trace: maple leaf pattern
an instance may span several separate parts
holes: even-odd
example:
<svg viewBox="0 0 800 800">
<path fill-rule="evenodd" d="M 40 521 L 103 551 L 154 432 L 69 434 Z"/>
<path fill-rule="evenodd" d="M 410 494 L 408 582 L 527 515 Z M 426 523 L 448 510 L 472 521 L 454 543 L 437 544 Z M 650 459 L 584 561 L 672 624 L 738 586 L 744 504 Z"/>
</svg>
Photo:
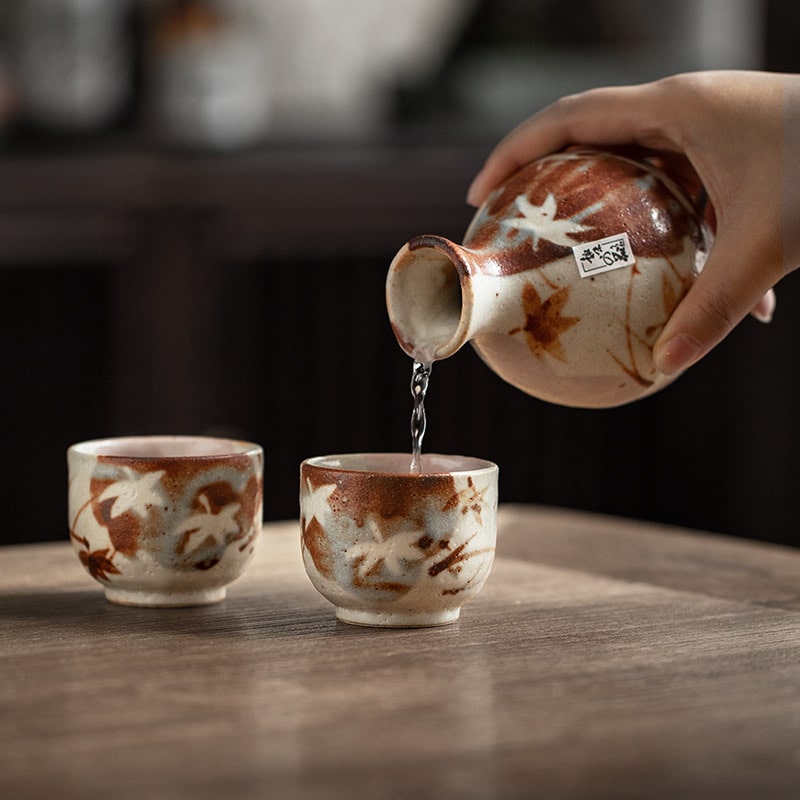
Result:
<svg viewBox="0 0 800 800">
<path fill-rule="evenodd" d="M 113 574 L 121 574 L 120 570 L 112 563 L 113 555 L 109 556 L 109 548 L 97 550 L 90 552 L 87 550 L 81 550 L 79 554 L 81 562 L 93 578 L 104 581 L 109 581 L 108 573 Z"/>
<path fill-rule="evenodd" d="M 533 283 L 527 283 L 522 290 L 522 301 L 526 319 L 525 325 L 508 331 L 510 336 L 524 331 L 530 349 L 536 357 L 543 358 L 546 353 L 561 361 L 565 361 L 565 354 L 559 336 L 579 322 L 579 317 L 562 317 L 561 312 L 569 298 L 570 287 L 566 286 L 559 288 L 543 302 Z"/>
<path fill-rule="evenodd" d="M 315 489 L 310 479 L 306 478 L 306 493 L 304 501 L 304 506 L 306 510 L 306 524 L 310 524 L 315 517 L 320 524 L 325 520 L 328 507 L 328 502 L 330 497 L 337 488 L 336 483 L 321 485 Z"/>
<path fill-rule="evenodd" d="M 461 564 L 472 556 L 477 555 L 483 555 L 482 551 L 469 552 L 466 549 L 472 537 L 464 542 L 450 552 L 443 558 L 429 567 L 428 573 L 431 577 L 435 577 L 446 571 L 458 576 L 462 569 Z"/>
<path fill-rule="evenodd" d="M 362 578 L 373 576 L 384 570 L 390 575 L 397 576 L 406 571 L 408 566 L 420 563 L 426 556 L 420 549 L 419 542 L 421 537 L 419 531 L 406 531 L 398 533 L 384 539 L 378 526 L 371 520 L 368 524 L 372 531 L 372 542 L 356 542 L 349 550 L 354 563 L 354 567 Z"/>
<path fill-rule="evenodd" d="M 427 502 L 427 513 L 407 516 L 387 515 L 368 510 L 331 508 L 330 497 L 337 489 L 335 484 L 316 486 L 306 477 L 301 492 L 303 557 L 307 567 L 315 567 L 309 574 L 316 586 L 314 572 L 326 581 L 341 582 L 343 587 L 359 596 L 366 591 L 380 603 L 404 602 L 399 599 L 415 592 L 421 595 L 453 595 L 467 591 L 489 569 L 494 546 L 474 548 L 474 540 L 481 532 L 480 503 L 486 503 L 491 486 L 476 485 L 470 476 L 460 488 L 452 487 L 444 494 L 434 493 Z M 340 526 L 336 544 L 332 549 L 320 521 Z M 350 517 L 351 510 L 359 512 Z"/>
<path fill-rule="evenodd" d="M 471 475 L 468 479 L 466 487 L 460 491 L 455 493 L 448 499 L 443 507 L 445 511 L 455 508 L 459 508 L 462 515 L 466 515 L 471 512 L 474 514 L 478 522 L 482 524 L 481 511 L 484 497 L 489 488 L 488 485 L 480 490 L 476 487 Z"/>
<path fill-rule="evenodd" d="M 151 505 L 163 505 L 163 498 L 157 486 L 165 473 L 163 470 L 152 472 L 139 473 L 128 467 L 123 467 L 124 478 L 109 485 L 105 490 L 96 500 L 97 505 L 102 505 L 105 501 L 113 500 L 110 509 L 109 518 L 113 519 L 131 510 L 141 517 L 146 516 Z"/>
<path fill-rule="evenodd" d="M 239 534 L 240 530 L 238 522 L 234 518 L 240 508 L 240 503 L 231 503 L 222 508 L 218 513 L 213 513 L 209 501 L 205 494 L 201 494 L 198 499 L 204 511 L 189 516 L 174 532 L 182 537 L 178 549 L 179 553 L 192 553 L 203 547 L 226 545 L 226 536 Z M 196 545 L 194 537 L 198 537 Z"/>
<path fill-rule="evenodd" d="M 507 220 L 503 220 L 501 224 L 519 231 L 529 231 L 532 235 L 532 243 L 533 249 L 537 249 L 541 239 L 570 248 L 576 244 L 576 239 L 570 235 L 583 233 L 592 230 L 592 227 L 587 227 L 569 218 L 556 219 L 557 205 L 554 195 L 550 192 L 541 206 L 537 206 L 530 202 L 524 194 L 517 197 L 515 201 L 515 206 L 522 216 Z"/>
<path fill-rule="evenodd" d="M 306 478 L 305 485 L 301 491 L 301 499 L 302 515 L 300 520 L 302 533 L 301 540 L 301 545 L 304 557 L 307 553 L 321 574 L 330 578 L 332 574 L 332 564 L 330 546 L 322 523 L 325 519 L 325 512 L 330 496 L 336 489 L 336 484 L 325 484 L 315 489 L 310 479 Z"/>
</svg>

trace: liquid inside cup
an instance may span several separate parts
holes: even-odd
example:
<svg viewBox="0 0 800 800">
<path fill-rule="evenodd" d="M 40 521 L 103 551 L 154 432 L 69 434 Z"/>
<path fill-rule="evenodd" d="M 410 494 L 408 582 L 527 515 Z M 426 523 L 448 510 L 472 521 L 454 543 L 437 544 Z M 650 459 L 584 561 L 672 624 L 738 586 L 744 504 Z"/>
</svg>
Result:
<svg viewBox="0 0 800 800">
<path fill-rule="evenodd" d="M 421 456 L 421 472 L 412 472 L 409 453 L 365 453 L 324 456 L 308 459 L 307 463 L 311 466 L 328 469 L 369 473 L 414 475 L 471 472 L 478 470 L 490 470 L 495 467 L 491 462 L 473 457 L 454 455 L 425 454 Z"/>
<path fill-rule="evenodd" d="M 192 436 L 134 436 L 90 441 L 74 445 L 75 451 L 87 455 L 124 458 L 189 458 L 220 457 L 250 453 L 253 449 L 253 445 L 247 442 L 210 437 Z"/>
</svg>

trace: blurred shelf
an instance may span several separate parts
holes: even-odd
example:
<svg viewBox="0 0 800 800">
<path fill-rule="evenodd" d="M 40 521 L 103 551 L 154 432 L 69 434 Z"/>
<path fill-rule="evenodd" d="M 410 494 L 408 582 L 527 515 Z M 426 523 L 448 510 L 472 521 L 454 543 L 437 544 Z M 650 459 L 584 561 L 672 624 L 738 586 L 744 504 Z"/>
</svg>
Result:
<svg viewBox="0 0 800 800">
<path fill-rule="evenodd" d="M 152 214 L 197 218 L 211 257 L 222 260 L 318 256 L 323 254 L 390 255 L 410 236 L 429 229 L 461 236 L 473 214 L 463 201 L 469 181 L 486 153 L 479 147 L 437 147 L 334 146 L 330 147 L 280 147 L 235 154 L 177 154 L 129 147 L 53 153 L 0 153 L 0 265 L 49 264 L 55 261 L 105 262 L 125 259 L 135 251 L 143 217 Z"/>
</svg>

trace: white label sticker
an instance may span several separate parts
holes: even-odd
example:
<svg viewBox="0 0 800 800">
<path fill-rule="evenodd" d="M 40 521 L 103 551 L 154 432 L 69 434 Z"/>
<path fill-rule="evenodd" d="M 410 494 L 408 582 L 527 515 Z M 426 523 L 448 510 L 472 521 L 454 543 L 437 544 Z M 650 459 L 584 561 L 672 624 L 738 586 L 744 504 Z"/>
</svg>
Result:
<svg viewBox="0 0 800 800">
<path fill-rule="evenodd" d="M 623 267 L 634 265 L 635 261 L 627 234 L 625 232 L 578 245 L 572 247 L 573 254 L 581 276 L 586 277 Z"/>
</svg>

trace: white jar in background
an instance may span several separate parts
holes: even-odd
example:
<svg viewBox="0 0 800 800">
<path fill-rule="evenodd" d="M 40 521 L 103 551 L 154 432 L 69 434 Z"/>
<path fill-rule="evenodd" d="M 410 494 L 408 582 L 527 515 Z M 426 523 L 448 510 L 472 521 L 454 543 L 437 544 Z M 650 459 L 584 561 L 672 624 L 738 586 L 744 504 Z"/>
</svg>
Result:
<svg viewBox="0 0 800 800">
<path fill-rule="evenodd" d="M 33 123 L 47 128 L 78 133 L 93 133 L 111 124 L 131 99 L 133 78 L 134 46 L 129 28 L 132 0 L 25 0 L 19 3 L 13 21 L 16 78 L 22 113 Z"/>
<path fill-rule="evenodd" d="M 147 83 L 149 126 L 158 140 L 169 145 L 228 150 L 256 144 L 265 138 L 269 128 L 271 97 L 268 52 L 260 27 L 245 14 L 209 0 L 180 0 L 164 7 L 152 30 L 147 55 Z"/>
</svg>

